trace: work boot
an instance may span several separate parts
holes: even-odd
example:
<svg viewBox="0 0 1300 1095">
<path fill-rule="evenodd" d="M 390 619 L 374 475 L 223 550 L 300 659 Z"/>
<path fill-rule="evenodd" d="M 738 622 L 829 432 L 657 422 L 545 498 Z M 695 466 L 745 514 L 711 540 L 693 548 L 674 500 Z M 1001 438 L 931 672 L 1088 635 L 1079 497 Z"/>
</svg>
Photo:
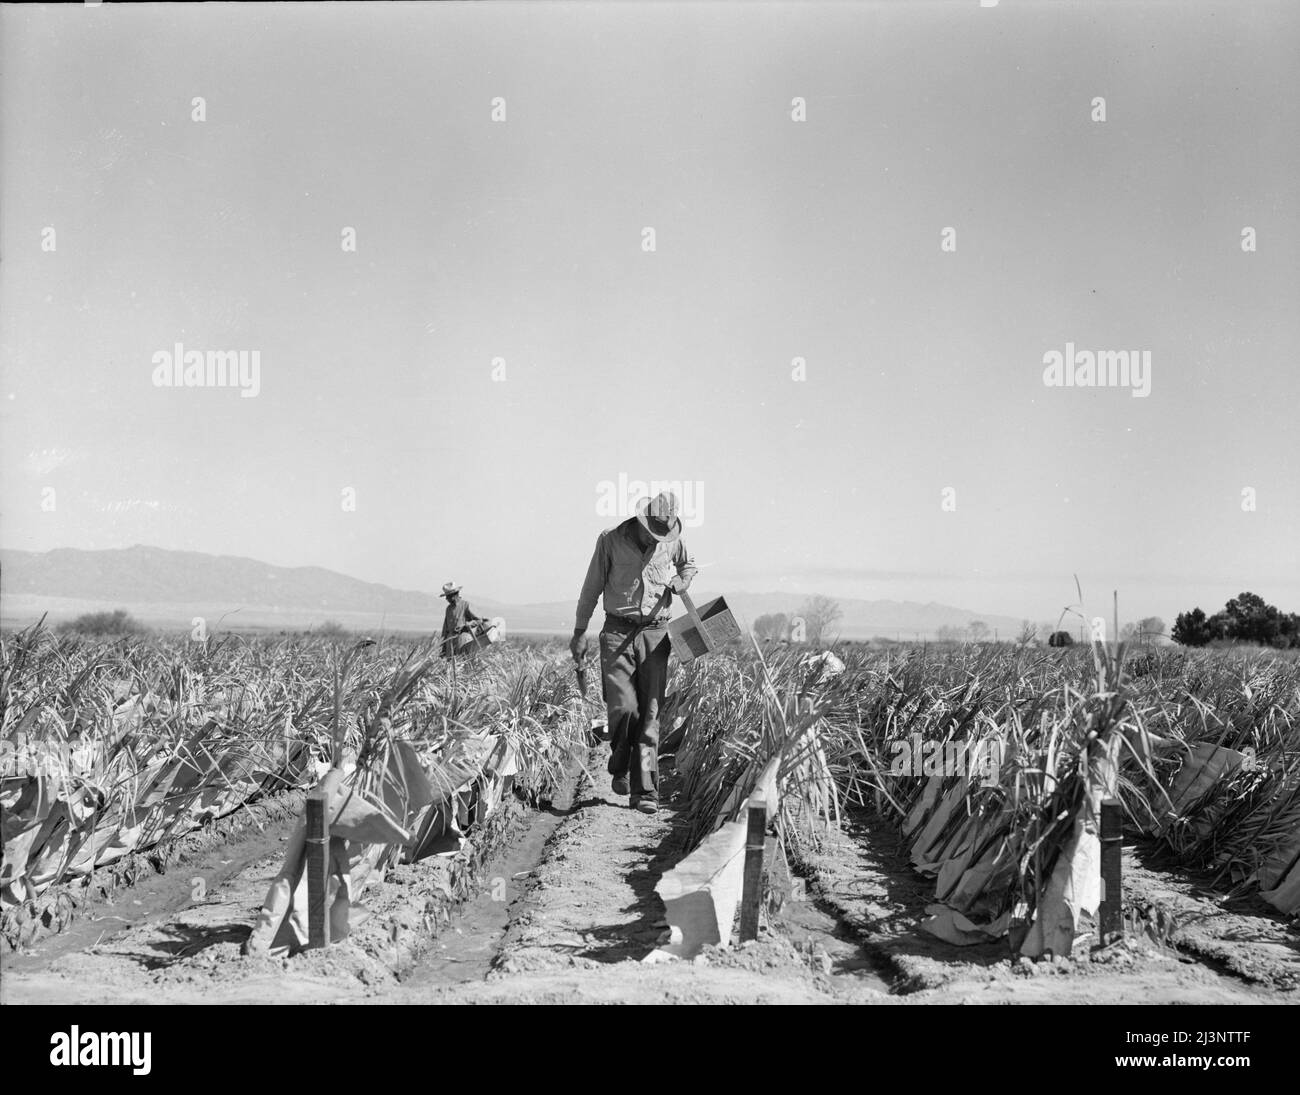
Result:
<svg viewBox="0 0 1300 1095">
<path fill-rule="evenodd" d="M 620 776 L 614 776 L 611 781 L 611 789 L 614 794 L 622 796 L 629 794 L 630 788 L 629 777 L 625 775 Z"/>
<path fill-rule="evenodd" d="M 643 796 L 633 795 L 630 799 L 630 806 L 640 812 L 647 814 L 654 814 L 657 810 L 657 802 L 654 798 Z"/>
</svg>

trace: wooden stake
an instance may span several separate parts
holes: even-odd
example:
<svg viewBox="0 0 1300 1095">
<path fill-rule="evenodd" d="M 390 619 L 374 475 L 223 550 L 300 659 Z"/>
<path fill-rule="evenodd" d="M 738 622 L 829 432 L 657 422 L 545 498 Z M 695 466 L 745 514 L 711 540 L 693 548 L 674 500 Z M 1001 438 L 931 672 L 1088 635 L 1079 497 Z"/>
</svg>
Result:
<svg viewBox="0 0 1300 1095">
<path fill-rule="evenodd" d="M 756 939 L 758 934 L 762 893 L 762 880 L 767 814 L 767 800 L 761 793 L 757 793 L 748 800 L 748 821 L 740 917 L 740 942 L 744 942 Z"/>
<path fill-rule="evenodd" d="M 330 942 L 328 912 L 326 896 L 329 866 L 329 836 L 326 810 L 327 794 L 324 789 L 318 788 L 307 797 L 305 814 L 306 834 L 305 852 L 308 889 L 308 949 L 327 947 Z"/>
<path fill-rule="evenodd" d="M 1112 942 L 1114 937 L 1123 937 L 1122 900 L 1122 808 L 1118 799 L 1108 798 L 1102 802 L 1100 814 L 1101 871 L 1102 881 L 1102 899 L 1099 911 L 1098 941 L 1102 946 Z"/>
</svg>

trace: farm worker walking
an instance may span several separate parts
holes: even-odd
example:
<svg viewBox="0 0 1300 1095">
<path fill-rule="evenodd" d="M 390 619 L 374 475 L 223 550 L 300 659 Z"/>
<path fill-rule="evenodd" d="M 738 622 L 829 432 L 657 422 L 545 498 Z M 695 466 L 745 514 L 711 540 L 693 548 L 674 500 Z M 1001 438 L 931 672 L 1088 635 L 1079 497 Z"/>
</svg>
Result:
<svg viewBox="0 0 1300 1095">
<path fill-rule="evenodd" d="M 472 633 L 471 622 L 487 623 L 484 618 L 477 616 L 464 599 L 460 597 L 461 586 L 448 582 L 442 588 L 442 594 L 448 601 L 441 635 L 443 656 L 449 658 L 457 653 L 460 645 L 457 640 L 462 633 Z"/>
<path fill-rule="evenodd" d="M 602 678 L 612 750 L 608 766 L 614 794 L 630 795 L 630 804 L 644 813 L 655 813 L 658 801 L 659 712 L 664 701 L 670 648 L 667 626 L 672 593 L 685 592 L 697 571 L 692 557 L 682 540 L 677 497 L 668 491 L 640 502 L 635 516 L 599 534 L 579 598 L 570 649 L 576 661 L 582 662 L 588 650 L 586 631 L 598 598 L 602 596 L 605 618 L 599 638 Z"/>
</svg>

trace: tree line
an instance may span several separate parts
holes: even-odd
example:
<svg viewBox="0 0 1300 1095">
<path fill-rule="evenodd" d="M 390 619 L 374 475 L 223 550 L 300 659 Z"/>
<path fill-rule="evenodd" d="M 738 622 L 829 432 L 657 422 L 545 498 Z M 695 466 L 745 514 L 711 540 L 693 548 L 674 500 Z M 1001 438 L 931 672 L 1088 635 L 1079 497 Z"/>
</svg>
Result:
<svg viewBox="0 0 1300 1095">
<path fill-rule="evenodd" d="M 1173 640 L 1182 645 L 1194 647 L 1204 646 L 1213 641 L 1232 641 L 1256 643 L 1280 649 L 1300 648 L 1300 614 L 1283 612 L 1254 593 L 1244 592 L 1226 602 L 1223 610 L 1207 617 L 1200 607 L 1178 614 L 1172 633 Z"/>
<path fill-rule="evenodd" d="M 817 595 L 807 598 L 795 614 L 775 613 L 761 615 L 753 621 L 752 629 L 755 636 L 760 642 L 782 642 L 819 644 L 830 638 L 829 630 L 843 615 L 842 610 L 837 602 L 827 596 Z"/>
</svg>

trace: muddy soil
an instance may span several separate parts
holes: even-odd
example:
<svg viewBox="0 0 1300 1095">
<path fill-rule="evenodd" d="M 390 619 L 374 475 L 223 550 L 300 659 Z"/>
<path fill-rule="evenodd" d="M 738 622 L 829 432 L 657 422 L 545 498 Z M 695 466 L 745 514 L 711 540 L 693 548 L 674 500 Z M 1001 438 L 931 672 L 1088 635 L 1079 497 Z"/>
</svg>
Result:
<svg viewBox="0 0 1300 1095">
<path fill-rule="evenodd" d="M 21 928 L 10 920 L 0 944 L 6 968 L 25 969 L 28 957 L 50 958 L 87 947 L 140 921 L 169 913 L 202 898 L 206 891 L 237 874 L 262 855 L 270 853 L 288 836 L 304 805 L 305 791 L 290 790 L 264 797 L 184 835 L 131 854 L 94 873 L 47 889 L 38 899 L 34 917 L 25 909 Z"/>
<path fill-rule="evenodd" d="M 1180 950 L 1251 983 L 1300 995 L 1300 918 L 1287 919 L 1256 895 L 1230 897 L 1210 889 L 1206 881 L 1164 865 L 1162 870 L 1158 856 L 1135 849 L 1124 849 L 1123 883 L 1126 902 L 1173 916 L 1172 944 Z"/>
<path fill-rule="evenodd" d="M 521 828 L 521 835 L 505 848 L 484 873 L 479 891 L 454 911 L 446 928 L 403 980 L 411 989 L 479 981 L 490 974 L 512 919 L 522 914 L 535 872 L 556 829 L 573 810 L 576 768 L 541 811 L 532 812 Z"/>
<path fill-rule="evenodd" d="M 509 798 L 455 855 L 390 867 L 380 882 L 367 887 L 353 911 L 350 937 L 323 951 L 306 952 L 289 958 L 247 957 L 240 954 L 270 885 L 282 865 L 286 833 L 275 839 L 274 847 L 219 884 L 206 889 L 203 900 L 183 902 L 178 908 L 170 893 L 147 916 L 78 951 L 59 943 L 26 955 L 4 956 L 0 1003 L 150 1002 L 155 1003 L 323 1002 L 368 999 L 397 984 L 434 940 L 449 918 L 451 904 L 473 886 L 487 859 L 517 839 L 532 813 L 519 799 Z M 129 888 L 118 893 L 117 904 L 136 899 Z"/>
<path fill-rule="evenodd" d="M 279 856 L 296 821 L 294 814 L 277 811 L 244 825 L 226 841 L 190 851 L 171 864 L 159 863 L 161 871 L 147 874 L 132 886 L 88 886 L 75 916 L 57 933 L 42 933 L 32 945 L 2 957 L 3 968 L 7 973 L 42 969 L 58 958 L 91 948 L 116 938 L 130 928 L 167 921 L 196 902 L 202 902 L 264 858 Z M 301 809 L 303 795 L 295 798 L 296 808 Z"/>
<path fill-rule="evenodd" d="M 928 1002 L 1300 1002 L 1293 975 L 1298 943 L 1293 926 L 1243 907 L 1206 909 L 1211 899 L 1190 884 L 1131 859 L 1125 866 L 1134 897 L 1184 903 L 1177 950 L 1120 946 L 1079 961 L 1031 964 L 1012 961 L 1005 942 L 977 948 L 957 948 L 917 931 L 933 885 L 909 871 L 891 825 L 856 817 L 798 866 L 807 881 L 807 900 L 790 900 L 765 925 L 758 940 L 726 951 L 711 948 L 693 961 L 642 962 L 665 936 L 664 910 L 653 886 L 683 855 L 681 806 L 670 770 L 665 773 L 664 802 L 656 816 L 641 815 L 610 790 L 603 745 L 573 763 L 568 780 L 539 811 L 510 798 L 457 856 L 395 867 L 364 895 L 351 937 L 327 950 L 283 959 L 248 959 L 238 954 L 281 858 L 279 847 L 214 850 L 221 868 L 201 901 L 176 902 L 176 894 L 152 899 L 123 889 L 116 905 L 140 899 L 148 914 L 89 944 L 80 935 L 21 957 L 5 956 L 0 1000 L 8 1002 L 188 1002 L 569 1003 L 577 1002 L 918 1004 Z"/>
<path fill-rule="evenodd" d="M 887 999 L 885 984 L 875 976 L 857 941 L 838 937 L 839 925 L 815 909 L 803 908 L 801 918 L 778 917 L 755 941 L 727 952 L 712 947 L 693 961 L 647 964 L 641 961 L 663 941 L 668 924 L 654 885 L 684 854 L 685 825 L 672 772 L 665 770 L 663 803 L 655 816 L 643 815 L 629 808 L 627 799 L 613 794 L 603 767 L 608 752 L 601 747 L 587 758 L 573 791 L 572 805 L 555 829 L 542 858 L 508 908 L 508 921 L 484 979 L 447 984 L 418 971 L 391 1001 L 418 1003 L 756 1003 L 760 1002 L 825 1003 L 847 998 L 872 1003 Z"/>
<path fill-rule="evenodd" d="M 1291 929 L 1291 943 L 1266 954 L 1255 945 L 1261 934 L 1277 945 L 1287 929 L 1276 916 L 1258 915 L 1236 923 L 1221 921 L 1225 936 L 1234 930 L 1246 933 L 1257 967 L 1253 976 L 1240 976 L 1223 961 L 1205 961 L 1175 937 L 1173 948 L 1138 939 L 1093 952 L 1035 963 L 1012 956 L 1007 940 L 959 948 L 919 930 L 927 905 L 933 902 L 933 882 L 911 872 L 894 827 L 886 820 L 858 815 L 847 820 L 842 832 L 829 834 L 819 851 L 805 853 L 799 868 L 806 877 L 809 897 L 825 911 L 854 929 L 889 980 L 899 1002 L 1022 1003 L 1300 1003 L 1289 977 L 1299 940 Z M 1141 871 L 1132 853 L 1125 857 L 1125 900 L 1176 895 L 1185 884 L 1177 875 Z"/>
</svg>

